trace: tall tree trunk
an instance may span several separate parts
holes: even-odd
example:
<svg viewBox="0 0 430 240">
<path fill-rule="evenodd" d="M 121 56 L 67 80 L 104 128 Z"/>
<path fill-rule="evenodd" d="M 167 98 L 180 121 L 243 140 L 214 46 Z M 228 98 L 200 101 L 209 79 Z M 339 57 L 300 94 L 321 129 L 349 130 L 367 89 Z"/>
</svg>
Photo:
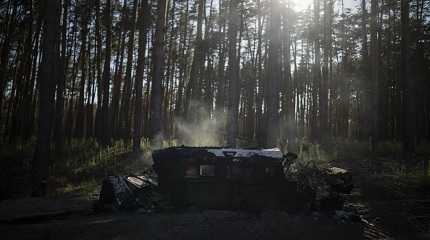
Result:
<svg viewBox="0 0 430 240">
<path fill-rule="evenodd" d="M 25 19 L 23 32 L 22 39 L 19 40 L 18 45 L 19 47 L 16 52 L 16 59 L 18 62 L 18 66 L 15 67 L 15 71 L 14 82 L 16 82 L 17 87 L 16 96 L 14 102 L 13 108 L 15 109 L 14 113 L 12 117 L 12 129 L 10 129 L 10 142 L 16 144 L 16 140 L 19 140 L 23 143 L 24 139 L 22 138 L 23 134 L 23 127 L 27 117 L 28 112 L 26 112 L 26 101 L 28 97 L 29 90 L 28 90 L 31 79 L 31 64 L 32 42 L 32 37 L 33 33 L 32 28 L 32 2 L 28 1 L 24 6 L 25 12 L 24 20 Z"/>
<path fill-rule="evenodd" d="M 111 77 L 111 71 L 110 67 L 111 63 L 112 41 L 112 19 L 111 0 L 107 0 L 106 3 L 104 16 L 106 35 L 106 39 L 105 60 L 103 69 L 102 84 L 102 95 L 103 93 L 102 112 L 103 125 L 102 134 L 102 143 L 107 145 L 110 144 L 111 136 L 109 116 L 109 97 L 110 99 L 109 89 Z"/>
<path fill-rule="evenodd" d="M 30 139 L 33 134 L 35 124 L 34 123 L 36 108 L 35 108 L 37 96 L 35 85 L 38 66 L 38 59 L 40 59 L 40 48 L 42 24 L 42 19 L 40 14 L 37 19 L 36 27 L 36 31 L 34 35 L 33 42 L 34 42 L 33 47 L 31 69 L 31 73 L 29 88 L 29 95 L 26 104 L 26 109 L 28 109 L 26 117 L 25 125 L 23 129 L 24 131 L 23 135 L 26 140 Z"/>
<path fill-rule="evenodd" d="M 314 37 L 314 50 L 315 52 L 314 57 L 313 74 L 312 95 L 312 99 L 311 122 L 311 141 L 315 141 L 320 139 L 320 130 L 322 130 L 318 125 L 318 107 L 321 103 L 318 105 L 317 101 L 318 99 L 318 94 L 320 90 L 321 79 L 320 48 L 320 41 L 319 37 L 320 33 L 320 4 L 319 0 L 314 0 L 314 33 L 313 31 Z"/>
<path fill-rule="evenodd" d="M 70 94 L 69 99 L 67 105 L 67 113 L 65 117 L 65 134 L 68 140 L 70 141 L 72 137 L 74 126 L 74 112 L 75 92 L 75 88 L 76 78 L 78 66 L 77 53 L 76 49 L 78 43 L 77 36 L 78 18 L 76 10 L 74 14 L 74 19 L 72 31 L 72 43 L 69 49 L 69 56 L 73 56 L 72 59 L 72 64 L 70 82 Z"/>
<path fill-rule="evenodd" d="M 240 22 L 240 14 L 238 10 L 239 0 L 231 0 L 229 4 L 229 8 L 228 37 L 228 65 L 227 74 L 226 78 L 228 82 L 229 90 L 227 112 L 227 146 L 234 147 L 236 146 L 236 140 L 238 133 L 238 122 L 239 100 L 240 91 L 239 86 L 240 86 L 238 72 L 237 49 L 237 43 L 238 25 Z"/>
<path fill-rule="evenodd" d="M 269 31 L 270 39 L 268 53 L 268 65 L 265 92 L 265 109 L 267 109 L 265 116 L 267 127 L 267 135 L 265 145 L 267 147 L 274 147 L 278 145 L 279 131 L 280 133 L 279 123 L 280 117 L 278 112 L 280 105 L 280 92 L 281 64 L 281 24 L 280 5 L 278 0 L 271 0 L 270 11 Z"/>
<path fill-rule="evenodd" d="M 323 66 L 322 73 L 323 75 L 321 81 L 319 96 L 320 123 L 320 128 L 321 140 L 324 142 L 328 141 L 329 136 L 328 119 L 328 92 L 329 70 L 329 63 L 330 51 L 332 43 L 332 30 L 331 26 L 332 12 L 332 7 L 331 0 L 324 0 L 324 24 L 323 29 L 324 33 L 323 38 L 323 49 L 324 47 L 323 56 Z"/>
<path fill-rule="evenodd" d="M 23 64 L 25 56 L 25 49 L 23 52 L 23 48 L 22 39 L 17 41 L 18 48 L 14 57 L 15 58 L 13 66 L 14 66 L 14 73 L 12 77 L 13 95 L 9 100 L 9 106 L 11 114 L 9 130 L 9 143 L 12 145 L 16 145 L 16 138 L 19 132 L 19 126 L 20 104 L 22 96 L 23 82 L 22 75 L 24 64 Z"/>
<path fill-rule="evenodd" d="M 379 78 L 378 79 L 379 71 L 379 59 L 378 36 L 378 24 L 377 20 L 379 11 L 378 0 L 371 0 L 371 6 L 370 29 L 370 38 L 371 36 L 370 45 L 370 53 L 371 63 L 370 67 L 371 75 L 371 81 L 372 85 L 370 94 L 371 98 L 370 100 L 371 104 L 370 114 L 372 114 L 372 125 L 371 123 L 372 132 L 371 137 L 372 149 L 375 150 L 379 135 L 377 127 L 378 119 L 378 106 L 377 99 L 378 101 L 377 93 Z"/>
<path fill-rule="evenodd" d="M 75 121 L 76 125 L 75 130 L 75 136 L 79 139 L 84 138 L 85 132 L 85 113 L 84 108 L 85 90 L 85 86 L 87 75 L 87 56 L 90 54 L 87 54 L 87 39 L 88 31 L 89 11 L 88 6 L 89 2 L 83 1 L 81 3 L 82 13 L 80 21 L 81 29 L 81 35 L 80 33 L 81 40 L 80 53 L 79 60 L 81 72 L 80 78 L 79 91 L 78 102 L 76 112 L 76 117 Z"/>
<path fill-rule="evenodd" d="M 93 107 L 95 96 L 95 68 L 94 61 L 91 61 L 91 50 L 93 46 L 91 41 L 89 40 L 87 45 L 88 59 L 89 63 L 88 64 L 88 78 L 87 91 L 86 93 L 87 97 L 85 111 L 86 109 L 86 138 L 90 138 L 94 136 L 94 118 Z"/>
<path fill-rule="evenodd" d="M 368 139 L 370 135 L 369 128 L 370 121 L 369 116 L 369 111 L 371 102 L 369 101 L 371 98 L 369 91 L 371 84 L 370 80 L 371 76 L 369 70 L 368 43 L 367 34 L 367 30 L 368 16 L 366 5 L 366 0 L 362 0 L 361 5 L 361 27 L 362 39 L 361 58 L 362 64 L 361 68 L 363 73 L 363 83 L 362 81 L 363 91 L 361 105 L 360 124 L 359 129 L 360 127 L 360 138 L 364 139 Z"/>
<path fill-rule="evenodd" d="M 67 47 L 67 36 L 68 16 L 69 0 L 63 0 L 63 7 L 61 39 L 61 56 L 57 87 L 57 93 L 56 97 L 57 99 L 56 104 L 55 127 L 54 135 L 55 145 L 55 149 L 58 155 L 63 152 L 64 144 L 64 136 L 65 134 L 63 120 L 64 122 L 64 103 L 65 85 L 67 69 L 66 61 L 67 57 L 66 51 Z"/>
<path fill-rule="evenodd" d="M 196 35 L 194 53 L 191 67 L 190 78 L 189 83 L 187 89 L 187 98 L 189 102 L 187 105 L 189 109 L 186 109 L 187 113 L 186 114 L 190 122 L 197 122 L 201 111 L 202 105 L 201 106 L 202 84 L 204 63 L 203 34 L 202 27 L 203 29 L 203 16 L 205 9 L 205 0 L 199 0 L 195 2 L 198 4 L 197 27 L 197 31 Z"/>
<path fill-rule="evenodd" d="M 130 28 L 128 39 L 127 54 L 127 62 L 124 83 L 123 91 L 121 101 L 120 126 L 121 130 L 121 137 L 126 140 L 129 139 L 131 127 L 129 117 L 130 119 L 130 102 L 132 91 L 132 82 L 131 73 L 132 75 L 134 45 L 135 31 L 136 13 L 138 5 L 138 0 L 134 0 L 133 9 L 131 13 L 131 18 L 127 20 L 131 23 Z"/>
<path fill-rule="evenodd" d="M 403 92 L 402 115 L 403 116 L 402 120 L 402 139 L 404 150 L 407 153 L 406 158 L 410 158 L 410 154 L 415 151 L 415 135 L 416 137 L 415 128 L 416 123 L 415 120 L 414 101 L 413 81 L 413 77 L 408 76 L 409 72 L 408 73 L 409 50 L 408 52 L 409 40 L 409 0 L 401 0 L 401 31 L 400 54 L 400 64 L 399 68 L 400 72 L 400 79 Z"/>
<path fill-rule="evenodd" d="M 177 118 L 184 118 L 185 114 L 185 109 L 187 108 L 184 103 L 184 88 L 187 75 L 188 63 L 187 65 L 188 51 L 187 40 L 188 32 L 187 34 L 188 25 L 189 1 L 190 0 L 186 0 L 185 6 L 182 14 L 180 19 L 180 47 L 179 74 L 177 94 L 175 108 L 175 114 Z"/>
<path fill-rule="evenodd" d="M 219 24 L 219 28 L 220 38 L 218 44 L 218 54 L 219 56 L 217 76 L 217 88 L 215 106 L 215 114 L 217 121 L 221 121 L 224 117 L 225 105 L 225 51 L 226 53 L 225 44 L 225 28 L 226 24 L 225 17 L 225 12 L 226 7 L 224 5 L 224 1 L 219 1 L 219 18 L 222 19 L 222 23 Z"/>
<path fill-rule="evenodd" d="M 128 17 L 127 0 L 124 0 L 123 7 L 121 15 L 121 19 L 119 23 L 118 34 L 118 48 L 117 52 L 116 61 L 115 72 L 113 80 L 112 97 L 111 125 L 112 131 L 112 136 L 116 139 L 120 138 L 119 133 L 120 128 L 119 119 L 119 113 L 121 88 L 122 82 L 124 56 L 126 33 L 126 26 Z"/>
<path fill-rule="evenodd" d="M 31 76 L 32 70 L 32 54 L 34 50 L 33 47 L 33 36 L 34 32 L 33 25 L 33 20 L 34 14 L 33 7 L 33 1 L 29 0 L 25 6 L 27 17 L 26 15 L 27 20 L 26 27 L 27 30 L 24 50 L 25 56 L 24 62 L 24 66 L 23 80 L 25 81 L 25 85 L 23 91 L 23 95 L 20 106 L 20 134 L 22 142 L 28 142 L 27 134 L 29 126 L 28 125 L 28 120 L 32 118 L 28 115 L 32 113 L 31 105 L 31 101 L 33 96 L 34 83 Z M 38 35 L 37 30 L 36 33 Z"/>
<path fill-rule="evenodd" d="M 264 85 L 263 72 L 263 60 L 262 51 L 263 35 L 264 17 L 262 18 L 262 14 L 261 10 L 257 14 L 257 38 L 256 61 L 256 74 L 258 90 L 256 92 L 255 102 L 256 114 L 256 141 L 258 146 L 262 147 L 265 142 L 265 137 L 264 130 L 265 126 L 264 122 L 263 109 Z M 257 9 L 261 9 L 261 4 L 260 0 L 257 0 Z"/>
<path fill-rule="evenodd" d="M 59 57 L 59 23 L 60 13 L 60 2 L 56 0 L 45 0 L 42 10 L 42 14 L 44 17 L 45 28 L 44 28 L 42 48 L 43 53 L 41 62 L 38 83 L 39 81 L 39 114 L 37 140 L 32 166 L 32 181 L 33 185 L 32 192 L 33 196 L 42 196 L 46 195 L 46 182 L 49 175 L 51 129 L 53 124 L 53 113 L 55 101 L 54 97 L 55 93 L 56 78 L 58 74 L 57 68 Z"/>
<path fill-rule="evenodd" d="M 6 85 L 6 76 L 8 69 L 9 63 L 10 45 L 12 37 L 12 34 L 15 28 L 16 20 L 15 20 L 17 8 L 18 3 L 15 1 L 9 1 L 7 9 L 9 13 L 9 8 L 12 3 L 13 2 L 13 6 L 12 13 L 7 15 L 6 26 L 7 24 L 4 40 L 0 50 L 0 125 L 1 127 L 1 122 L 3 110 L 2 105 L 3 107 L 3 98 Z"/>
<path fill-rule="evenodd" d="M 295 110 L 294 103 L 295 99 L 294 90 L 294 81 L 291 75 L 291 23 L 288 22 L 288 15 L 283 15 L 282 19 L 283 23 L 284 44 L 283 49 L 284 59 L 283 66 L 284 64 L 283 103 L 283 119 L 285 127 L 285 131 L 286 137 L 283 136 L 284 140 L 287 140 L 288 151 L 296 152 L 297 148 L 296 140 L 295 119 Z"/>
<path fill-rule="evenodd" d="M 252 46 L 252 40 L 250 34 L 249 35 L 250 30 L 248 26 L 245 21 L 245 24 L 244 22 L 247 39 L 246 40 L 248 44 L 248 50 L 250 53 L 250 62 L 244 66 L 243 70 L 245 77 L 243 77 L 245 82 L 244 91 L 244 103 L 245 107 L 244 108 L 246 115 L 244 121 L 244 134 L 248 141 L 252 142 L 254 138 L 255 128 L 255 107 L 254 102 L 256 83 L 256 69 L 255 50 Z"/>
<path fill-rule="evenodd" d="M 166 77 L 164 83 L 164 88 L 162 93 L 163 103 L 162 122 L 163 120 L 163 129 L 165 129 L 165 135 L 168 140 L 170 140 L 172 136 L 172 127 L 171 121 L 172 123 L 171 114 L 172 106 L 171 102 L 173 94 L 175 70 L 176 70 L 176 55 L 177 57 L 176 51 L 177 47 L 176 46 L 176 41 L 175 37 L 177 33 L 177 29 L 175 26 L 175 18 L 176 2 L 173 1 L 171 5 L 167 8 L 170 8 L 170 22 L 167 24 L 170 25 L 170 34 L 168 42 L 168 46 L 167 67 Z"/>
<path fill-rule="evenodd" d="M 140 152 L 140 143 L 142 135 L 143 118 L 142 109 L 143 111 L 142 99 L 142 95 L 143 81 L 145 65 L 145 57 L 147 41 L 147 33 L 150 22 L 150 11 L 148 11 L 148 0 L 142 0 L 141 5 L 139 11 L 138 24 L 137 22 L 139 34 L 138 41 L 138 54 L 136 74 L 134 89 L 135 87 L 135 98 L 134 121 L 133 144 L 133 152 Z"/>
<path fill-rule="evenodd" d="M 100 143 L 102 141 L 103 127 L 102 105 L 103 101 L 102 74 L 101 66 L 102 50 L 102 43 L 100 13 L 100 0 L 95 0 L 95 12 L 96 10 L 95 17 L 95 30 L 96 52 L 96 61 L 97 83 L 97 105 L 95 121 L 95 134 Z"/>
<path fill-rule="evenodd" d="M 150 105 L 150 116 L 151 134 L 151 138 L 155 146 L 161 146 L 161 140 L 163 139 L 162 124 L 162 117 L 161 119 L 162 111 L 162 94 L 161 90 L 162 86 L 162 79 L 164 71 L 164 37 L 166 29 L 166 24 L 168 0 L 158 0 L 157 16 L 155 33 L 154 38 L 155 38 L 153 51 L 152 56 L 153 57 L 152 82 Z"/>
</svg>

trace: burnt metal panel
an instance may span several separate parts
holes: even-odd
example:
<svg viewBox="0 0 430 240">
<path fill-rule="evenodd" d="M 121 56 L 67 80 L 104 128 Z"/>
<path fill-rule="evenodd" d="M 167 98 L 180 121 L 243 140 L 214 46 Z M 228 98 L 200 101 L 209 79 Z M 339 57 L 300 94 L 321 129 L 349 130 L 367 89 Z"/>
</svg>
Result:
<svg viewBox="0 0 430 240">
<path fill-rule="evenodd" d="M 282 158 L 275 158 L 253 154 L 254 150 L 249 157 L 235 157 L 233 148 L 230 153 L 227 148 L 223 156 L 217 156 L 205 148 L 183 147 L 176 147 L 153 151 L 154 169 L 158 175 L 160 189 L 167 198 L 173 203 L 180 206 L 187 205 L 192 205 L 213 208 L 227 208 L 268 207 L 280 204 L 285 195 L 285 191 L 282 186 L 286 180 L 283 176 L 282 165 Z"/>
</svg>

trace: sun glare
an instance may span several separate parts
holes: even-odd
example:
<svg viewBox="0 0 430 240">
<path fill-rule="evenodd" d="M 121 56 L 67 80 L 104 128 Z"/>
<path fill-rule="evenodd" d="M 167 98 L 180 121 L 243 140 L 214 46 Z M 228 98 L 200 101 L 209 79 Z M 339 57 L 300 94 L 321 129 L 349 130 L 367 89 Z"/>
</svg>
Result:
<svg viewBox="0 0 430 240">
<path fill-rule="evenodd" d="M 294 10 L 298 11 L 302 11 L 308 8 L 312 5 L 313 1 L 314 0 L 288 0 L 285 2 L 289 2 Z"/>
</svg>

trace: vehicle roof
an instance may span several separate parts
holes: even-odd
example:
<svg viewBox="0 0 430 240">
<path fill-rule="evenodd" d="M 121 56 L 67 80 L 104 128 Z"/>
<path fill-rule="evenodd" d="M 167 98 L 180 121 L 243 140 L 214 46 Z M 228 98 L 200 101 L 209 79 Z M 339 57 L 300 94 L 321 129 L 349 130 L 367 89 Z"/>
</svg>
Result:
<svg viewBox="0 0 430 240">
<path fill-rule="evenodd" d="M 269 158 L 278 160 L 283 158 L 283 154 L 278 148 L 266 149 L 250 149 L 240 148 L 218 147 L 196 147 L 181 146 L 177 147 L 171 147 L 154 151 L 153 154 L 154 159 L 174 156 L 181 157 L 191 157 L 196 156 L 202 154 L 209 154 L 213 155 L 217 157 L 245 158 L 258 156 L 261 157 Z"/>
</svg>

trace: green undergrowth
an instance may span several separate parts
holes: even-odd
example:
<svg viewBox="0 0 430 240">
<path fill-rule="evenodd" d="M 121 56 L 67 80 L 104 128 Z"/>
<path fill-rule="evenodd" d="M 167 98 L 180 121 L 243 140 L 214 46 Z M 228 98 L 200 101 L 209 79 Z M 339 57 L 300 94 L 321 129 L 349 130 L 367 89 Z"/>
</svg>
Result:
<svg viewBox="0 0 430 240">
<path fill-rule="evenodd" d="M 71 195 L 82 196 L 91 198 L 98 194 L 102 179 L 110 175 L 139 175 L 151 168 L 152 162 L 151 156 L 152 148 L 150 142 L 144 138 L 141 143 L 141 152 L 137 153 L 132 152 L 131 142 L 117 141 L 111 145 L 105 147 L 101 146 L 94 141 L 88 141 L 82 142 L 78 141 L 72 142 L 64 154 L 61 161 L 56 161 L 52 168 L 52 173 L 51 182 L 53 186 L 51 193 L 56 196 Z"/>
<path fill-rule="evenodd" d="M 377 145 L 375 150 L 371 151 L 370 143 L 354 141 L 339 140 L 325 145 L 313 144 L 302 140 L 298 145 L 298 157 L 297 161 L 298 167 L 305 168 L 313 167 L 336 166 L 346 168 L 351 171 L 354 177 L 355 185 L 360 188 L 364 198 L 370 201 L 389 201 L 409 199 L 426 199 L 430 198 L 430 168 L 426 165 L 426 161 L 430 161 L 430 143 L 424 142 L 417 146 L 416 151 L 409 160 L 405 160 L 401 143 L 397 142 L 383 142 Z"/>
<path fill-rule="evenodd" d="M 407 187 L 412 186 L 411 191 L 420 191 L 419 186 L 427 186 L 430 181 L 424 175 L 430 176 L 430 169 L 425 170 L 425 161 L 430 160 L 430 143 L 425 142 L 418 145 L 416 153 L 411 163 L 406 165 L 402 158 L 402 148 L 400 142 L 384 142 L 379 144 L 373 153 L 369 142 L 338 140 L 323 144 L 314 144 L 304 140 L 300 140 L 297 145 L 298 163 L 300 167 L 321 167 L 332 165 L 346 168 L 360 175 L 360 181 L 370 196 L 377 198 L 402 197 L 392 195 L 409 195 Z M 138 175 L 151 168 L 152 162 L 151 155 L 153 148 L 149 140 L 142 139 L 140 153 L 133 153 L 131 143 L 122 141 L 115 141 L 109 146 L 99 145 L 94 139 L 82 140 L 73 139 L 66 144 L 64 152 L 60 154 L 53 152 L 50 158 L 50 177 L 48 183 L 48 191 L 51 196 L 62 196 L 67 195 L 91 197 L 97 192 L 103 178 L 109 175 L 130 174 Z M 34 150 L 34 138 L 26 144 L 1 144 L 0 149 L 0 168 L 9 170 L 0 173 L 0 198 L 19 197 L 28 195 L 30 190 L 31 163 Z M 161 148 L 178 145 L 177 140 L 162 141 Z M 380 196 L 374 196 L 373 192 L 381 192 Z"/>
<path fill-rule="evenodd" d="M 66 143 L 64 150 L 61 154 L 51 151 L 50 162 L 50 176 L 48 180 L 48 195 L 51 197 L 63 197 L 67 196 L 91 198 L 98 192 L 103 178 L 109 175 L 139 175 L 151 168 L 152 163 L 151 154 L 153 148 L 149 140 L 142 138 L 141 145 L 141 152 L 137 153 L 132 152 L 132 147 L 131 142 L 126 142 L 121 140 L 115 141 L 109 146 L 103 146 L 97 143 L 94 139 L 84 140 L 73 139 Z M 9 198 L 17 198 L 29 196 L 31 191 L 31 164 L 34 151 L 35 141 L 31 141 L 25 144 L 1 145 L 0 148 L 0 168 L 9 170 L 0 173 L 0 199 Z M 162 147 L 166 147 L 175 145 L 175 141 L 162 141 Z"/>
<path fill-rule="evenodd" d="M 98 193 L 103 178 L 110 175 L 139 175 L 151 170 L 152 164 L 152 159 L 151 155 L 154 148 L 148 139 L 142 139 L 139 153 L 132 152 L 132 147 L 131 142 L 115 141 L 112 145 L 104 147 L 99 145 L 96 141 L 92 140 L 86 141 L 72 141 L 60 160 L 55 162 L 52 169 L 52 175 L 53 191 L 49 191 L 54 195 L 58 196 L 67 195 L 74 195 L 92 198 Z M 172 146 L 176 145 L 176 141 L 162 141 L 161 148 Z"/>
</svg>

